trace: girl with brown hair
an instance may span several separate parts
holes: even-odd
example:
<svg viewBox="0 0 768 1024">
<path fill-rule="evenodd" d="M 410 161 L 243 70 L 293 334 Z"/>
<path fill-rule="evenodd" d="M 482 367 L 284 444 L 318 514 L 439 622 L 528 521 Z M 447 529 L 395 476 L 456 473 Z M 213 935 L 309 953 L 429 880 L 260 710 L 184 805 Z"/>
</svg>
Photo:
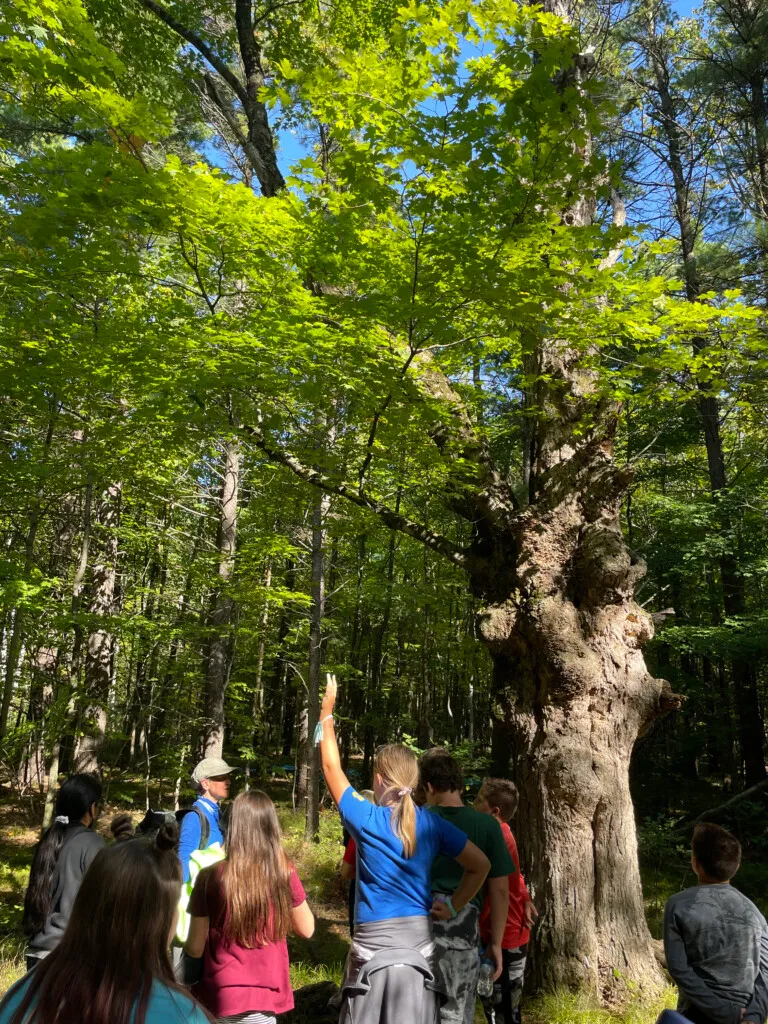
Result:
<svg viewBox="0 0 768 1024">
<path fill-rule="evenodd" d="M 79 887 L 64 934 L 55 949 L 9 991 L 0 1006 L 0 1024 L 203 1024 L 212 1020 L 174 980 L 168 950 L 175 927 L 182 875 L 176 851 L 179 830 L 172 824 L 160 830 L 154 843 L 139 841 L 122 843 L 98 852 Z"/>
<path fill-rule="evenodd" d="M 184 952 L 191 958 L 203 958 L 201 980 L 192 988 L 195 995 L 220 1021 L 252 1024 L 274 1024 L 275 1016 L 293 1008 L 286 937 L 290 930 L 307 939 L 314 933 L 314 919 L 298 876 L 282 848 L 280 828 L 274 805 L 264 792 L 253 790 L 241 793 L 232 804 L 225 846 L 227 859 L 200 872 L 190 900 L 191 925 Z"/>
<path fill-rule="evenodd" d="M 354 937 L 345 969 L 340 1024 L 403 1024 L 431 1024 L 439 1019 L 438 994 L 434 983 L 431 917 L 445 919 L 455 916 L 479 890 L 491 866 L 486 856 L 456 827 L 416 806 L 412 796 L 418 784 L 418 765 L 415 755 L 403 745 L 390 744 L 377 751 L 374 767 L 374 789 L 377 805 L 370 804 L 352 788 L 341 767 L 332 718 L 337 689 L 334 676 L 329 676 L 316 737 L 320 745 L 323 772 L 329 790 L 339 809 L 342 822 L 357 843 L 357 888 Z M 433 903 L 431 892 L 431 864 L 437 852 L 454 859 L 464 868 L 463 879 L 450 900 Z M 394 966 L 410 968 L 392 972 Z"/>
</svg>

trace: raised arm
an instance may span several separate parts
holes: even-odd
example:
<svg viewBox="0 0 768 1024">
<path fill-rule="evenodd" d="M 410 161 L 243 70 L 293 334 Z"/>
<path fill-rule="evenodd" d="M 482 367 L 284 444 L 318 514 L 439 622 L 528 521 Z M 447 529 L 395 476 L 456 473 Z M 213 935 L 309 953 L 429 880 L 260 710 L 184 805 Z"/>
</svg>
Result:
<svg viewBox="0 0 768 1024">
<path fill-rule="evenodd" d="M 349 781 L 342 769 L 332 716 L 337 694 L 337 685 L 335 676 L 328 674 L 326 691 L 322 701 L 319 720 L 322 730 L 322 738 L 320 744 L 321 766 L 328 789 L 334 801 L 338 805 L 343 794 L 350 785 Z"/>
</svg>

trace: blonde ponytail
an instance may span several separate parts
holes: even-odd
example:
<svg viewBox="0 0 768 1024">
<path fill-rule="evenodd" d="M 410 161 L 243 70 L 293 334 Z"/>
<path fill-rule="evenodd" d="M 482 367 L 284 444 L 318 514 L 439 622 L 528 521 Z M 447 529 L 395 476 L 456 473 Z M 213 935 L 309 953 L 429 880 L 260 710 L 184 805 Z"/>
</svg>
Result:
<svg viewBox="0 0 768 1024">
<path fill-rule="evenodd" d="M 375 769 L 382 777 L 387 785 L 380 802 L 392 806 L 391 824 L 394 831 L 402 842 L 404 855 L 408 859 L 416 853 L 416 806 L 413 800 L 413 791 L 418 783 L 418 763 L 414 754 L 404 746 L 397 744 L 391 744 L 382 748 L 376 758 Z"/>
<path fill-rule="evenodd" d="M 392 826 L 403 844 L 404 855 L 407 860 L 414 855 L 416 850 L 416 811 L 414 802 L 411 793 L 405 793 L 394 806 L 392 817 Z"/>
</svg>

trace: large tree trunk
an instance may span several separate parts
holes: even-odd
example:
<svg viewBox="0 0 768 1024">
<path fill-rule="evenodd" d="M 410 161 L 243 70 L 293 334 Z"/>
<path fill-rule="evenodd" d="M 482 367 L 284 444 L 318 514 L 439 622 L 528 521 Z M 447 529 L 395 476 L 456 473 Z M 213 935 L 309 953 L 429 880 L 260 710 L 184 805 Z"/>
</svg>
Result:
<svg viewBox="0 0 768 1024">
<path fill-rule="evenodd" d="M 223 478 L 222 482 L 218 544 L 219 550 L 219 586 L 210 620 L 214 633 L 211 643 L 205 686 L 204 756 L 222 757 L 224 740 L 224 699 L 229 676 L 232 648 L 232 643 L 230 634 L 234 605 L 228 586 L 234 566 L 238 505 L 238 491 L 240 471 L 240 458 L 238 444 L 233 441 L 227 441 L 224 446 Z"/>
<path fill-rule="evenodd" d="M 487 605 L 478 618 L 479 632 L 494 658 L 494 705 L 505 721 L 514 775 L 521 792 L 519 831 L 526 870 L 542 913 L 532 938 L 531 974 L 537 987 L 590 988 L 608 999 L 627 996 L 636 987 L 655 994 L 663 983 L 645 919 L 628 771 L 635 741 L 657 716 L 680 704 L 667 683 L 649 674 L 640 649 L 653 634 L 652 619 L 634 601 L 634 590 L 646 567 L 625 545 L 619 512 L 634 472 L 612 461 L 620 407 L 600 393 L 597 375 L 585 365 L 584 354 L 552 336 L 537 340 L 525 362 L 533 408 L 528 431 L 528 507 L 520 509 L 497 475 L 486 471 L 485 501 L 489 516 L 476 524 L 477 563 L 468 567 L 475 592 Z M 592 223 L 596 201 L 587 193 L 562 213 L 563 223 L 578 228 Z M 545 9 L 567 20 L 573 11 L 567 0 L 545 0 Z M 562 79 L 577 88 L 585 63 L 578 60 Z M 624 206 L 616 195 L 613 221 L 623 224 Z M 589 141 L 582 152 L 586 162 L 592 158 Z"/>
<path fill-rule="evenodd" d="M 491 601 L 479 615 L 479 630 L 494 659 L 495 707 L 506 723 L 506 749 L 521 796 L 518 829 L 526 870 L 542 913 L 534 933 L 531 967 L 536 985 L 592 988 L 607 994 L 632 982 L 652 991 L 661 981 L 644 915 L 633 812 L 628 779 L 630 758 L 637 736 L 660 714 L 676 704 L 665 681 L 654 679 L 646 669 L 640 647 L 654 632 L 650 617 L 633 601 L 633 590 L 644 569 L 624 545 L 619 522 L 619 504 L 630 474 L 616 467 L 596 442 L 547 469 L 540 481 L 538 501 L 517 518 L 518 525 L 503 543 L 508 567 L 496 560 L 497 572 L 473 577 L 474 588 L 483 596 L 506 590 L 508 597 Z"/>
</svg>

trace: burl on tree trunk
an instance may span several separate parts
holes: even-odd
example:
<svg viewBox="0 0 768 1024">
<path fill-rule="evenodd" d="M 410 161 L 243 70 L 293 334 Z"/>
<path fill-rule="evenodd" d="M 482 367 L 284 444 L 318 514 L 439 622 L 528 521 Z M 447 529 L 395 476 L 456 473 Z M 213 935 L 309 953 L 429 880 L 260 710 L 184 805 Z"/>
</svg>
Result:
<svg viewBox="0 0 768 1024">
<path fill-rule="evenodd" d="M 619 508 L 632 471 L 615 466 L 604 443 L 594 442 L 563 452 L 563 461 L 553 460 L 541 476 L 534 503 L 512 515 L 504 549 L 502 576 L 473 574 L 474 588 L 490 601 L 479 617 L 479 631 L 494 660 L 495 713 L 503 725 L 496 747 L 496 771 L 512 775 L 520 791 L 520 808 L 515 828 L 540 916 L 532 937 L 531 970 L 536 987 L 591 988 L 607 1000 L 627 993 L 627 981 L 652 991 L 662 982 L 644 915 L 633 809 L 629 789 L 629 764 L 634 742 L 656 717 L 680 705 L 667 683 L 649 675 L 640 648 L 654 633 L 651 619 L 632 598 L 645 566 L 627 549 L 620 529 Z"/>
</svg>

